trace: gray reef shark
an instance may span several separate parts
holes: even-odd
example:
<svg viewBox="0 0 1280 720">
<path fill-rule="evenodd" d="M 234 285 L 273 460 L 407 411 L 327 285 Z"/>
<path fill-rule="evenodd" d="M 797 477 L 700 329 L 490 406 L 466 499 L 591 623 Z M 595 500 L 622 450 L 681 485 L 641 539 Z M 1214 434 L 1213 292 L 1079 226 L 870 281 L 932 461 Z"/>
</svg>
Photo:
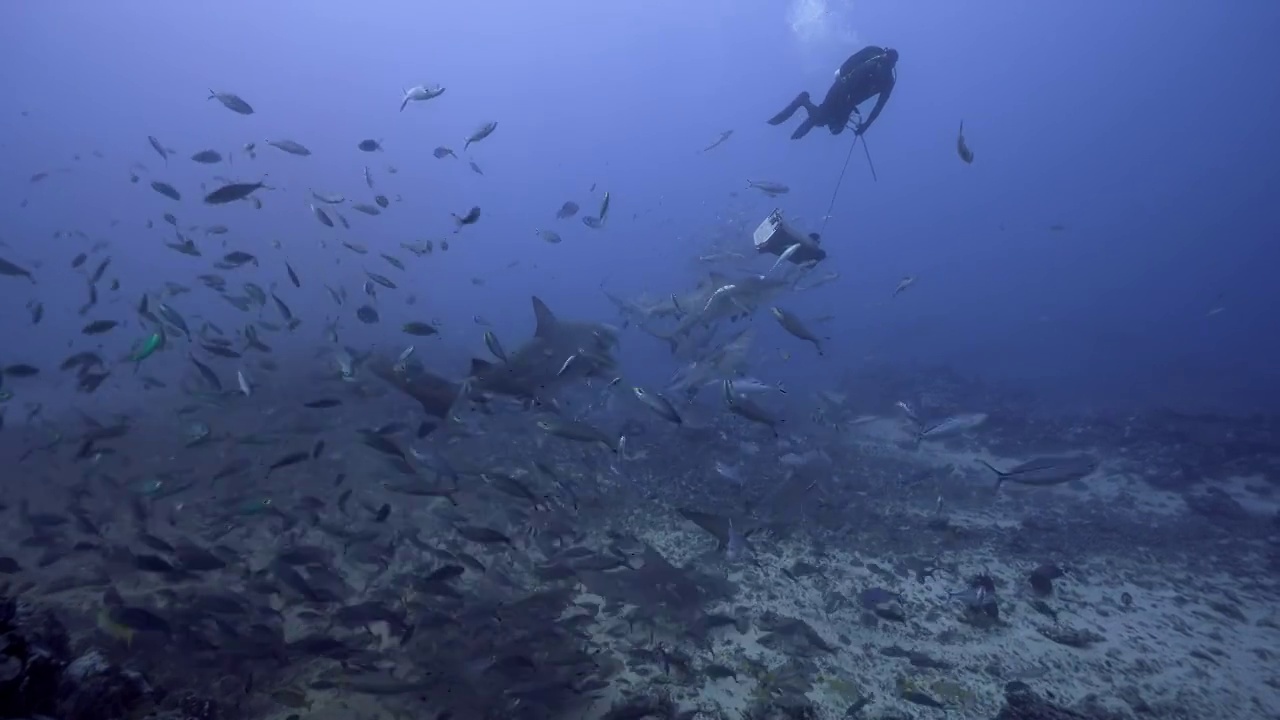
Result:
<svg viewBox="0 0 1280 720">
<path fill-rule="evenodd" d="M 746 371 L 749 359 L 748 354 L 755 337 L 755 328 L 747 327 L 733 335 L 723 342 L 716 344 L 693 361 L 678 370 L 667 386 L 667 391 L 690 394 L 709 383 L 738 377 Z"/>
<path fill-rule="evenodd" d="M 703 307 L 714 292 L 721 287 L 730 282 L 727 276 L 713 271 L 708 276 L 701 279 L 692 290 L 682 294 L 672 293 L 666 298 L 652 301 L 643 297 L 629 301 L 616 296 L 602 286 L 602 290 L 611 303 L 617 307 L 624 319 L 624 328 L 631 322 L 643 328 L 648 322 L 670 318 L 679 319 Z"/>
<path fill-rule="evenodd" d="M 453 381 L 426 370 L 419 364 L 410 364 L 398 370 L 394 361 L 387 357 L 372 358 L 366 363 L 371 372 L 420 402 L 428 415 L 446 419 L 460 396 L 480 401 L 495 395 L 545 403 L 560 386 L 585 378 L 612 377 L 618 367 L 614 353 L 618 345 L 618 330 L 608 324 L 560 320 L 539 297 L 533 296 L 532 301 L 536 323 L 533 337 L 497 363 L 476 358 L 471 361 L 470 375 L 461 382 Z"/>
<path fill-rule="evenodd" d="M 641 326 L 645 331 L 669 343 L 674 354 L 679 354 L 694 331 L 700 328 L 707 328 L 713 331 L 721 320 L 735 320 L 753 315 L 760 307 L 768 304 L 777 296 L 793 285 L 792 280 L 761 275 L 750 275 L 731 281 L 724 281 L 712 290 L 702 305 L 689 309 L 674 329 L 665 333 Z"/>
</svg>

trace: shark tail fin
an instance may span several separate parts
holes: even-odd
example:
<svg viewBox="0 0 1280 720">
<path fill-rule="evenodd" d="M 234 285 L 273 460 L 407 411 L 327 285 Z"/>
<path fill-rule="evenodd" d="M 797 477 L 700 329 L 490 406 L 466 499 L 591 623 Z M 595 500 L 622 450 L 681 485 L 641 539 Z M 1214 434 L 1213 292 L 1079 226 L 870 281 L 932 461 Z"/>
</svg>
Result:
<svg viewBox="0 0 1280 720">
<path fill-rule="evenodd" d="M 988 462 L 980 458 L 976 458 L 976 461 L 985 466 L 999 477 L 1003 477 L 1008 474 L 1003 471 L 999 470 Z"/>
<path fill-rule="evenodd" d="M 981 458 L 977 458 L 976 460 L 993 472 L 996 476 L 996 480 L 994 488 L 995 491 L 999 491 L 1005 481 L 1009 475 L 1007 472 L 1000 470 Z"/>
<path fill-rule="evenodd" d="M 419 402 L 428 415 L 442 419 L 447 418 L 461 394 L 462 388 L 460 384 L 430 372 L 423 371 L 409 375 L 392 370 L 394 364 L 387 358 L 377 357 L 371 359 L 367 364 L 368 369 L 375 375 Z"/>
</svg>

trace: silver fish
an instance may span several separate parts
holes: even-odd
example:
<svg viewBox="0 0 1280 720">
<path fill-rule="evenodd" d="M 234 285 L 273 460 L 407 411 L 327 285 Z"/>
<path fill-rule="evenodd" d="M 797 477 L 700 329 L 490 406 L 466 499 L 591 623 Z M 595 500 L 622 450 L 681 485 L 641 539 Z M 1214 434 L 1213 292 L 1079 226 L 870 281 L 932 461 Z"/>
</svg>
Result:
<svg viewBox="0 0 1280 720">
<path fill-rule="evenodd" d="M 774 196 L 788 193 L 790 188 L 786 185 L 781 183 L 769 181 L 756 181 L 748 180 L 747 188 L 759 190 L 767 195 Z"/>
<path fill-rule="evenodd" d="M 495 334 L 491 331 L 484 332 L 484 341 L 486 346 L 493 355 L 504 362 L 508 361 L 508 357 Z"/>
<path fill-rule="evenodd" d="M 464 151 L 468 148 L 470 144 L 481 141 L 488 137 L 495 131 L 498 124 L 495 120 L 481 126 L 465 139 Z"/>
<path fill-rule="evenodd" d="M 250 115 L 254 113 L 254 109 L 245 101 L 237 95 L 232 93 L 218 92 L 211 90 L 208 99 L 216 99 L 225 107 L 239 114 L 246 115 Z"/>
<path fill-rule="evenodd" d="M 446 88 L 439 85 L 426 86 L 420 85 L 402 91 L 402 100 L 400 108 L 401 113 L 410 102 L 429 100 L 439 96 L 445 92 Z"/>
<path fill-rule="evenodd" d="M 393 371 L 402 374 L 407 372 L 407 362 L 416 349 L 414 345 L 409 345 L 405 350 L 401 352 L 392 368 Z"/>
<path fill-rule="evenodd" d="M 976 459 L 997 475 L 995 489 L 998 490 L 1006 481 L 1034 487 L 1046 487 L 1065 483 L 1080 479 L 1090 474 L 1098 468 L 1097 459 L 1083 455 L 1073 456 L 1052 456 L 1036 458 L 1018 465 L 1008 470 L 1001 470 L 982 459 Z"/>
<path fill-rule="evenodd" d="M 984 413 L 968 413 L 949 417 L 927 428 L 922 427 L 916 436 L 917 445 L 922 440 L 931 440 L 963 433 L 979 426 L 985 422 L 988 416 Z"/>
<path fill-rule="evenodd" d="M 270 145 L 287 153 L 299 156 L 308 156 L 312 154 L 308 148 L 301 144 L 291 140 L 269 140 L 265 142 Z"/>
<path fill-rule="evenodd" d="M 788 247 L 783 251 L 770 269 L 766 274 L 771 274 L 784 262 L 790 259 L 802 246 L 800 243 L 795 243 Z"/>
<path fill-rule="evenodd" d="M 670 401 L 658 393 L 650 393 L 640 387 L 634 387 L 632 390 L 635 397 L 642 403 L 660 417 L 676 424 L 682 424 L 682 418 Z"/>
<path fill-rule="evenodd" d="M 813 343 L 819 355 L 824 355 L 820 339 L 810 331 L 798 317 L 774 305 L 770 310 L 785 331 L 797 338 Z"/>
</svg>

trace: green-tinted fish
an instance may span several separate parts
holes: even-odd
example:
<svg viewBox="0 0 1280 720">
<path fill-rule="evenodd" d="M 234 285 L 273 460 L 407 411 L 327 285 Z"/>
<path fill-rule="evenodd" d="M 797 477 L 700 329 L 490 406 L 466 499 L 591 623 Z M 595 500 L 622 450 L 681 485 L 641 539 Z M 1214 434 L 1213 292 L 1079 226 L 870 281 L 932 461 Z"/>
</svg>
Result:
<svg viewBox="0 0 1280 720">
<path fill-rule="evenodd" d="M 259 498 L 244 501 L 238 508 L 238 513 L 242 515 L 256 515 L 275 511 L 271 498 Z"/>
<path fill-rule="evenodd" d="M 185 447 L 192 447 L 202 443 L 210 437 L 211 429 L 208 424 L 200 421 L 196 421 L 188 425 L 185 429 Z"/>
<path fill-rule="evenodd" d="M 140 343 L 136 345 L 128 357 L 129 360 L 139 364 L 164 346 L 165 338 L 164 333 L 161 331 L 153 333 Z"/>
</svg>

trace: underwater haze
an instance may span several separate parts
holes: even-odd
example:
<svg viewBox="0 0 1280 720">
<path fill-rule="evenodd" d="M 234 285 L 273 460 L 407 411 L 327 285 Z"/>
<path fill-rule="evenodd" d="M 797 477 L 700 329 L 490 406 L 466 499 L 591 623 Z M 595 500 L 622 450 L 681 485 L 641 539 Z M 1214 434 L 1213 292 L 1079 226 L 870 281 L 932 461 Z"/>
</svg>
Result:
<svg viewBox="0 0 1280 720">
<path fill-rule="evenodd" d="M 865 720 L 909 717 L 1141 719 L 1280 718 L 1280 551 L 1280 212 L 1279 1 L 571 0 L 460 2 L 10 0 L 0 11 L 0 525 L 0 718 L 246 720 L 406 717 L 442 720 Z"/>
<path fill-rule="evenodd" d="M 936 2 L 588 3 L 561 1 L 526 5 L 281 3 L 196 5 L 152 2 L 10 5 L 1 31 L 9 68 L 3 124 L 6 253 L 10 259 L 41 267 L 38 287 L 7 280 L 4 362 L 56 363 L 79 326 L 84 293 L 65 264 L 85 243 L 54 234 L 74 230 L 111 243 L 116 308 L 167 281 L 189 282 L 201 263 L 163 248 L 169 226 L 143 227 L 169 210 L 185 224 L 227 225 L 234 248 L 284 258 L 314 283 L 297 297 L 324 304 L 316 285 L 360 283 L 368 259 L 316 248 L 348 237 L 379 246 L 450 236 L 450 252 L 415 264 L 403 284 L 444 330 L 431 359 L 453 374 L 479 345 L 471 316 L 492 318 L 500 335 L 528 332 L 527 295 L 605 319 L 611 314 L 598 285 L 626 294 L 671 292 L 697 278 L 691 262 L 708 237 L 739 218 L 748 232 L 776 206 L 809 231 L 819 227 L 840 280 L 793 302 L 798 313 L 835 316 L 822 330 L 832 338 L 826 358 L 761 359 L 775 380 L 813 385 L 868 363 L 946 365 L 1090 407 L 1126 405 L 1253 410 L 1276 407 L 1279 350 L 1274 326 L 1277 219 L 1268 202 L 1280 176 L 1275 128 L 1280 90 L 1263 77 L 1279 53 L 1266 33 L 1280 14 L 1270 3 L 1135 6 Z M 899 48 L 901 83 L 867 141 L 879 180 L 874 182 L 861 149 L 854 152 L 827 223 L 822 223 L 853 137 L 820 131 L 798 142 L 763 121 L 802 88 L 821 94 L 835 66 L 867 42 Z M 307 189 L 359 196 L 368 165 L 398 202 L 341 233 L 314 222 Z M 567 198 L 591 207 L 608 190 L 614 217 L 601 231 L 566 222 L 561 245 L 548 246 L 537 235 Z M 198 196 L 219 177 L 268 182 L 262 208 L 201 206 Z M 465 153 L 485 174 L 430 153 L 493 119 L 500 129 Z M 629 370 L 643 374 L 663 360 L 661 345 L 628 337 Z M 424 83 L 445 86 L 445 96 L 397 111 L 401 89 Z M 238 94 L 256 110 L 245 117 L 207 99 L 209 89 Z M 746 178 L 783 181 L 792 191 L 776 200 L 745 190 Z M 483 221 L 453 239 L 451 217 L 482 206 Z M 281 137 L 314 150 L 304 159 L 261 146 Z M 977 161 L 964 165 L 953 150 L 961 120 Z M 48 310 L 36 328 L 16 307 L 38 296 Z M 209 167 L 187 159 L 205 147 L 228 154 L 229 162 Z M 146 186 L 158 177 L 184 193 L 176 203 Z M 176 152 L 166 165 L 146 143 L 151 134 Z M 899 278 L 917 277 L 910 291 L 888 303 Z M 705 154 L 698 151 L 729 128 L 733 139 Z M 380 139 L 383 152 L 362 153 L 357 141 Z M 770 329 L 762 344 L 782 346 L 788 338 Z M 140 184 L 127 181 L 133 163 L 146 165 Z M 189 312 L 216 300 L 184 297 Z M 250 141 L 260 146 L 255 160 L 238 153 Z M 119 330 L 105 342 L 114 353 L 125 340 Z M 114 379 L 102 392 L 137 390 Z"/>
</svg>

